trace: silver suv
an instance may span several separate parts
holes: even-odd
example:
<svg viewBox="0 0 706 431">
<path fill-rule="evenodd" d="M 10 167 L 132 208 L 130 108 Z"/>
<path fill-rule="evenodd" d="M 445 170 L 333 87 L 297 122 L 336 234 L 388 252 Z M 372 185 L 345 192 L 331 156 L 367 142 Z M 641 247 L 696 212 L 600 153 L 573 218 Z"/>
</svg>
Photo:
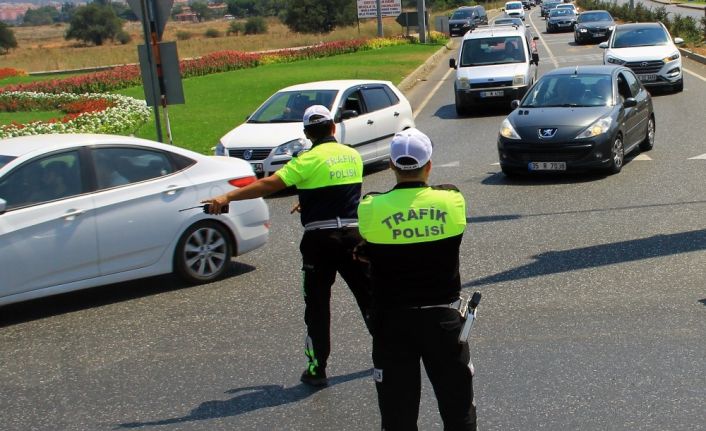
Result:
<svg viewBox="0 0 706 431">
<path fill-rule="evenodd" d="M 489 104 L 505 104 L 508 108 L 512 100 L 521 99 L 536 79 L 539 59 L 535 41 L 539 37 L 531 37 L 525 26 L 481 26 L 469 32 L 464 36 L 458 55 L 458 62 L 453 57 L 449 62 L 450 67 L 456 69 L 456 76 L 454 82 L 455 105 L 458 116 L 468 114 L 471 107 Z"/>
</svg>

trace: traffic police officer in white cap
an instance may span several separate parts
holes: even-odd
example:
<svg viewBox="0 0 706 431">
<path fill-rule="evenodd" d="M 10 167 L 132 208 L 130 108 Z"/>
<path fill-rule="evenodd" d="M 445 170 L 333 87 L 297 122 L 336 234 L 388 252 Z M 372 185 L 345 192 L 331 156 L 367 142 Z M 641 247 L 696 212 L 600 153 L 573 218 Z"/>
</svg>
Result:
<svg viewBox="0 0 706 431">
<path fill-rule="evenodd" d="M 463 321 L 459 312 L 460 296 L 459 250 L 466 223 L 466 206 L 462 194 L 452 185 L 430 186 L 427 182 L 431 169 L 432 141 L 417 129 L 409 129 L 395 135 L 391 144 L 391 167 L 398 183 L 387 193 L 372 193 L 363 198 L 358 209 L 360 233 L 366 241 L 355 251 L 371 263 L 374 308 L 373 343 L 374 377 L 377 391 L 383 430 L 416 430 L 421 388 L 420 365 L 422 361 L 435 392 L 445 430 L 476 430 L 476 411 L 473 401 L 472 371 L 468 343 L 458 341 Z"/>
</svg>

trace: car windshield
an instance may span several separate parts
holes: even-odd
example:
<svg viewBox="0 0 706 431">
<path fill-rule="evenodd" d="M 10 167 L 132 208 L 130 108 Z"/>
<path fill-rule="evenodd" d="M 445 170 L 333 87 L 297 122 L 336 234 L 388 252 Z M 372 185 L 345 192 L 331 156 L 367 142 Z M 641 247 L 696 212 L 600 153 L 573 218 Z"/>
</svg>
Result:
<svg viewBox="0 0 706 431">
<path fill-rule="evenodd" d="M 591 12 L 589 13 L 585 13 L 580 15 L 578 19 L 579 23 L 591 22 L 608 21 L 613 21 L 612 17 L 609 13 L 605 12 Z"/>
<path fill-rule="evenodd" d="M 4 167 L 4 166 L 12 160 L 16 158 L 17 157 L 13 156 L 0 155 L 0 168 Z"/>
<path fill-rule="evenodd" d="M 618 29 L 615 36 L 612 47 L 615 48 L 635 47 L 646 46 L 656 46 L 667 45 L 669 42 L 669 37 L 662 27 L 648 27 L 646 28 L 628 28 Z"/>
<path fill-rule="evenodd" d="M 506 5 L 506 10 L 520 9 L 524 8 L 523 7 L 521 3 L 509 3 L 507 4 Z"/>
<path fill-rule="evenodd" d="M 565 16 L 572 15 L 573 13 L 574 12 L 570 9 L 566 8 L 555 8 L 550 11 L 549 17 Z"/>
<path fill-rule="evenodd" d="M 304 112 L 309 106 L 316 105 L 322 105 L 331 110 L 333 102 L 337 94 L 337 90 L 303 90 L 299 91 L 282 91 L 277 93 L 271 97 L 248 119 L 247 123 L 291 123 L 302 122 Z"/>
<path fill-rule="evenodd" d="M 462 49 L 461 62 L 461 66 L 474 66 L 525 62 L 525 49 L 524 51 L 521 37 L 517 36 L 511 36 L 507 37 L 494 37 L 478 39 L 471 39 L 465 40 Z"/>
<path fill-rule="evenodd" d="M 611 75 L 595 74 L 550 75 L 541 78 L 522 101 L 521 107 L 587 107 L 610 106 L 612 102 L 612 82 Z"/>
<path fill-rule="evenodd" d="M 450 19 L 455 20 L 460 20 L 467 19 L 472 17 L 472 11 L 470 10 L 458 10 L 453 13 L 453 14 Z"/>
</svg>

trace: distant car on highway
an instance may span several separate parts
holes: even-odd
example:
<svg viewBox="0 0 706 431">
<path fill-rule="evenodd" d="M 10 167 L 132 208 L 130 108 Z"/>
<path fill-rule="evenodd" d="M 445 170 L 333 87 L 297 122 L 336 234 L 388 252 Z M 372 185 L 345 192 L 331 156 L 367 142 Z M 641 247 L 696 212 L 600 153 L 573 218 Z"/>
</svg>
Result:
<svg viewBox="0 0 706 431">
<path fill-rule="evenodd" d="M 534 37 L 530 29 L 530 25 L 525 23 L 519 18 L 512 18 L 505 17 L 501 18 L 498 18 L 493 21 L 493 26 L 499 27 L 502 26 L 514 26 L 518 28 L 526 28 L 527 39 L 531 41 L 532 47 L 532 51 L 535 52 L 536 50 L 536 44 L 534 40 Z"/>
<path fill-rule="evenodd" d="M 612 17 L 609 12 L 602 10 L 592 10 L 580 13 L 577 18 L 576 25 L 574 29 L 574 39 L 575 43 L 579 44 L 596 40 L 600 41 L 607 40 L 610 36 L 616 25 Z"/>
<path fill-rule="evenodd" d="M 572 31 L 576 22 L 577 17 L 572 9 L 564 8 L 557 8 L 559 7 L 550 10 L 546 23 L 546 32 L 548 33 L 560 31 Z"/>
<path fill-rule="evenodd" d="M 231 257 L 244 254 L 266 244 L 269 230 L 269 211 L 262 198 L 231 203 L 227 214 L 215 216 L 205 214 L 201 208 L 186 209 L 199 205 L 200 200 L 252 183 L 256 179 L 249 164 L 237 159 L 207 156 L 177 147 L 131 137 L 108 135 L 57 134 L 21 137 L 0 140 L 0 273 L 0 305 L 65 292 L 161 274 L 175 272 L 190 283 L 210 282 L 220 277 L 230 266 Z"/>
<path fill-rule="evenodd" d="M 485 10 L 482 6 L 476 5 L 478 6 L 466 6 L 460 7 L 453 12 L 449 19 L 449 28 L 450 36 L 463 36 L 468 31 L 476 26 L 488 24 L 488 18 Z"/>
<path fill-rule="evenodd" d="M 519 18 L 525 21 L 525 13 L 523 3 L 520 1 L 510 1 L 506 2 L 504 8 L 502 9 L 508 17 L 515 18 Z"/>
<path fill-rule="evenodd" d="M 683 88 L 683 76 L 681 55 L 676 45 L 684 43 L 682 38 L 672 38 L 667 29 L 660 21 L 651 23 L 635 23 L 618 25 L 613 31 L 609 40 L 598 45 L 605 50 L 602 63 L 623 65 L 632 69 L 645 86 L 654 87 L 670 88 L 676 92 L 681 92 Z"/>
<path fill-rule="evenodd" d="M 337 80 L 306 83 L 284 88 L 270 97 L 242 124 L 231 130 L 221 138 L 215 149 L 215 155 L 226 155 L 243 159 L 250 163 L 258 176 L 268 176 L 280 168 L 299 152 L 310 148 L 312 144 L 304 135 L 302 120 L 305 108 L 316 104 L 325 106 L 333 113 L 336 126 L 335 136 L 338 141 L 354 148 L 361 154 L 364 163 L 368 164 L 389 158 L 389 140 L 395 133 L 415 126 L 412 110 L 409 102 L 399 89 L 389 81 L 367 80 Z"/>
<path fill-rule="evenodd" d="M 620 172 L 625 161 L 625 155 L 637 148 L 646 152 L 653 148 L 655 140 L 655 118 L 651 96 L 629 68 L 618 66 L 577 66 L 556 69 L 543 75 L 521 101 L 513 101 L 514 110 L 501 124 L 497 142 L 501 170 L 508 176 L 537 172 L 561 172 L 579 170 L 599 169 L 611 174 Z"/>
<path fill-rule="evenodd" d="M 545 17 L 548 15 L 549 11 L 550 10 L 563 3 L 563 1 L 561 0 L 545 0 L 541 3 L 540 12 L 541 17 Z"/>
</svg>

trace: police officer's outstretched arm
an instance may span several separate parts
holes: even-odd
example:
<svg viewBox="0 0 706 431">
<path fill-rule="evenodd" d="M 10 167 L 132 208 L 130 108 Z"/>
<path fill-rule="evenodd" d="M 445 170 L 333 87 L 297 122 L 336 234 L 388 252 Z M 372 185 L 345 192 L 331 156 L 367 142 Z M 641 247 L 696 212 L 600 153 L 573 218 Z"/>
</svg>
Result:
<svg viewBox="0 0 706 431">
<path fill-rule="evenodd" d="M 257 181 L 242 188 L 238 188 L 221 195 L 201 201 L 201 203 L 208 204 L 208 214 L 221 214 L 223 208 L 231 201 L 253 199 L 270 195 L 286 188 L 287 187 L 283 180 L 278 176 L 274 174 Z"/>
</svg>

